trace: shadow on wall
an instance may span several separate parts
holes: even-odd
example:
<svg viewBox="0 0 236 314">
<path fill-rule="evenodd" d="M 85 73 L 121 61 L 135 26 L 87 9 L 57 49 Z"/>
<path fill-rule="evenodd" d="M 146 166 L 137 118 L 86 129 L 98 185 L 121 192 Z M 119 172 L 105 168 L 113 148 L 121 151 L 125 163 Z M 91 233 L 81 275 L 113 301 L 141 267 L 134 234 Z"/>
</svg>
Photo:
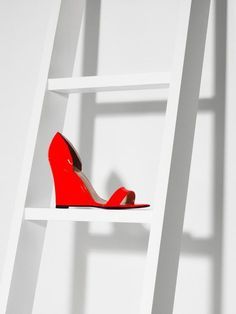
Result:
<svg viewBox="0 0 236 314">
<path fill-rule="evenodd" d="M 222 314 L 221 310 L 222 296 L 222 257 L 223 213 L 224 167 L 224 153 L 225 111 L 225 86 L 226 52 L 226 15 L 227 1 L 215 0 L 215 96 L 211 99 L 201 99 L 199 103 L 199 111 L 211 111 L 214 115 L 214 174 L 213 183 L 214 181 L 214 233 L 211 239 L 201 239 L 192 237 L 191 234 L 184 234 L 182 242 L 182 254 L 195 256 L 200 255 L 208 256 L 212 260 L 213 270 L 212 293 L 212 314 Z M 76 227 L 75 239 L 80 239 L 80 243 L 76 242 L 75 253 L 75 270 L 73 307 L 71 314 L 79 313 L 84 314 L 85 298 L 84 292 L 86 289 L 86 259 L 89 250 L 95 248 L 103 250 L 110 249 L 118 250 L 141 251 L 145 252 L 147 246 L 148 236 L 147 230 L 141 226 L 133 225 L 132 234 L 130 231 L 131 226 L 123 224 L 114 224 L 114 233 L 108 237 L 104 236 L 92 236 L 88 234 L 88 224 L 82 224 Z M 156 102 L 120 103 L 118 107 L 116 103 L 109 104 L 103 103 L 96 107 L 96 100 L 94 94 L 86 94 L 82 96 L 82 108 L 80 126 L 80 147 L 83 152 L 84 158 L 87 162 L 85 172 L 91 177 L 91 167 L 93 155 L 94 133 L 95 115 L 140 114 L 147 111 L 164 113 L 166 107 L 165 101 Z M 97 71 L 98 55 L 98 46 L 101 2 L 99 0 L 95 2 L 87 1 L 85 21 L 85 31 L 83 75 L 96 75 Z M 121 180 L 114 172 L 109 179 L 107 185 L 107 192 L 110 194 L 118 186 L 123 185 Z M 131 241 L 127 240 L 130 236 L 134 237 Z"/>
</svg>

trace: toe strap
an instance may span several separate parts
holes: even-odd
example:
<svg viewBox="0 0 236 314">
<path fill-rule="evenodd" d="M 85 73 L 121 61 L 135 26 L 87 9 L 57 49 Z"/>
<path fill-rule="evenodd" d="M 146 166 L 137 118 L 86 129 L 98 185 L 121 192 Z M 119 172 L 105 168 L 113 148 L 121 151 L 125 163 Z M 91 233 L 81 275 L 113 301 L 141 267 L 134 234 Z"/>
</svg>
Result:
<svg viewBox="0 0 236 314">
<path fill-rule="evenodd" d="M 135 198 L 135 193 L 132 191 L 125 189 L 127 188 L 121 187 L 115 191 L 107 202 L 106 204 L 109 206 L 113 206 L 130 204 L 134 204 Z"/>
</svg>

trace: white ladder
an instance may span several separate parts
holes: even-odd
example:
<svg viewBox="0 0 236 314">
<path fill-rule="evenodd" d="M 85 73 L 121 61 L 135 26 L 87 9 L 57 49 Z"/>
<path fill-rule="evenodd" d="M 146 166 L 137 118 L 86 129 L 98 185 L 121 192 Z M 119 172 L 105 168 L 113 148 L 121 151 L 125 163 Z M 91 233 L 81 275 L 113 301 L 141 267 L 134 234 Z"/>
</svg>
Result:
<svg viewBox="0 0 236 314">
<path fill-rule="evenodd" d="M 16 206 L 1 285 L 0 298 L 0 314 L 32 313 L 34 299 L 47 221 L 59 220 L 64 221 L 100 221 L 130 223 L 147 223 L 151 224 L 143 292 L 141 304 L 141 314 L 151 314 L 155 304 L 155 313 L 162 314 L 171 314 L 173 310 L 175 291 L 186 200 L 196 118 L 207 27 L 209 12 L 210 0 L 181 0 L 179 29 L 175 54 L 173 73 L 152 73 L 136 75 L 109 76 L 101 77 L 96 76 L 47 79 L 51 76 L 61 72 L 55 70 L 55 64 L 58 59 L 58 55 L 54 46 L 56 32 L 60 32 L 63 21 L 63 5 L 66 6 L 66 1 L 53 0 L 53 11 L 46 41 L 37 91 L 33 111 L 19 191 Z M 156 88 L 169 88 L 164 137 L 160 162 L 159 183 L 156 190 L 155 201 L 150 209 L 126 211 L 91 209 L 73 209 L 59 210 L 52 208 L 28 207 L 28 197 L 34 165 L 38 158 L 42 161 L 45 157 L 40 157 L 39 151 L 41 134 L 44 126 L 40 123 L 43 112 L 49 103 L 56 99 L 57 106 L 65 104 L 67 99 L 50 92 L 68 95 L 72 93 L 84 93 L 115 90 L 155 89 Z M 82 18 L 85 0 L 78 0 L 79 12 L 77 19 L 79 27 Z M 31 273 L 22 273 L 22 262 L 30 265 Z M 34 234 L 41 238 L 41 244 L 35 247 L 33 243 Z M 72 70 L 72 60 L 64 60 Z M 33 239 L 26 239 L 25 235 L 30 233 Z M 65 59 L 66 54 L 62 52 L 60 57 Z M 31 225 L 28 221 L 39 222 Z"/>
</svg>

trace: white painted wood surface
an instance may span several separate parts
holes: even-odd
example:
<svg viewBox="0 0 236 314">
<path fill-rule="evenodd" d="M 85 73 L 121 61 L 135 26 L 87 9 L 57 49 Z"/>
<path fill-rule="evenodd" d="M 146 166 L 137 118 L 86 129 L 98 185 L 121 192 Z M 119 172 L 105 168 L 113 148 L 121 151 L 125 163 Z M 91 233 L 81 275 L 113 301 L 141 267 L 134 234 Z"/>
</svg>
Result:
<svg viewBox="0 0 236 314">
<path fill-rule="evenodd" d="M 64 78 L 48 79 L 48 91 L 51 91 L 63 93 L 87 93 L 92 92 L 113 91 L 130 90 L 134 90 L 164 88 L 168 88 L 170 81 L 170 73 L 166 72 L 161 72 L 157 73 L 153 73 L 135 74 L 128 75 L 106 76 L 94 76 L 80 77 Z"/>
<path fill-rule="evenodd" d="M 152 219 L 153 210 L 146 208 L 141 209 L 121 210 L 109 210 L 90 207 L 92 208 L 72 208 L 66 209 L 44 208 L 25 208 L 25 220 L 40 221 L 70 221 L 93 222 L 107 222 L 130 223 L 151 223 Z"/>
<path fill-rule="evenodd" d="M 153 313 L 162 314 L 171 314 L 173 310 L 181 242 L 190 168 L 199 94 L 206 36 L 209 11 L 210 0 L 181 0 L 180 19 L 180 27 L 176 45 L 174 68 L 170 86 L 166 115 L 165 128 L 159 168 L 158 184 L 156 192 L 156 201 L 152 204 L 155 209 L 149 240 L 146 269 L 144 279 L 143 296 L 141 308 L 141 314 L 149 314 Z"/>
<path fill-rule="evenodd" d="M 12 285 L 13 274 L 17 275 L 15 262 L 17 257 L 18 250 L 21 246 L 21 235 L 24 224 L 24 214 L 25 204 L 30 177 L 32 165 L 36 143 L 40 120 L 42 108 L 47 82 L 48 72 L 49 70 L 55 35 L 61 2 L 60 0 L 53 0 L 52 13 L 45 42 L 44 52 L 40 69 L 38 88 L 36 92 L 31 121 L 30 120 L 29 135 L 27 141 L 26 150 L 22 169 L 22 173 L 16 202 L 14 215 L 12 221 L 11 229 L 3 271 L 0 294 L 0 314 L 5 314 L 7 311 L 11 285 Z"/>
</svg>

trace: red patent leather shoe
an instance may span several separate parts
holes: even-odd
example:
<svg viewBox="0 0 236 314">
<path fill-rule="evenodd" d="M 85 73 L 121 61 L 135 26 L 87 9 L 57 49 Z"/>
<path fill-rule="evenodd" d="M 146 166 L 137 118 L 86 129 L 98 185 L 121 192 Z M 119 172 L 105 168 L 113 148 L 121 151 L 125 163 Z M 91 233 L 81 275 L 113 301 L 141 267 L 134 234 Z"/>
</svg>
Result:
<svg viewBox="0 0 236 314">
<path fill-rule="evenodd" d="M 148 204 L 135 204 L 135 192 L 127 190 L 123 187 L 120 188 L 115 191 L 108 201 L 105 200 L 98 196 L 87 178 L 82 172 L 82 164 L 79 157 L 71 143 L 62 135 L 58 132 L 53 138 L 49 147 L 48 155 L 51 168 L 53 174 L 56 198 L 56 208 L 81 207 L 96 207 L 108 209 L 126 209 L 133 208 L 148 207 Z"/>
</svg>

